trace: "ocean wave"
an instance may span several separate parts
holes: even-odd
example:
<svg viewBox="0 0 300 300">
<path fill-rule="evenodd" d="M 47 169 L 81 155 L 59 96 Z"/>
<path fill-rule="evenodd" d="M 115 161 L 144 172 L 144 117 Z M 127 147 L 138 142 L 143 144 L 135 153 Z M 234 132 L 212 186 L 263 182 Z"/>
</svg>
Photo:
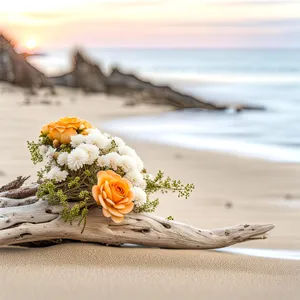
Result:
<svg viewBox="0 0 300 300">
<path fill-rule="evenodd" d="M 195 83 L 210 84 L 281 84 L 292 84 L 296 83 L 300 84 L 300 74 L 276 74 L 272 73 L 268 74 L 253 74 L 241 73 L 237 74 L 227 73 L 207 73 L 179 72 L 142 72 L 142 74 L 145 78 L 154 80 L 162 82 L 172 82 L 174 83 L 179 81 L 184 83 L 185 82 Z"/>
<path fill-rule="evenodd" d="M 136 117 L 111 121 L 104 124 L 104 129 L 121 133 L 128 136 L 137 139 L 191 149 L 200 150 L 204 150 L 228 153 L 239 156 L 257 158 L 272 161 L 276 161 L 288 163 L 300 163 L 300 151 L 299 147 L 292 147 L 288 144 L 293 142 L 293 136 L 286 140 L 281 138 L 275 133 L 272 136 L 268 125 L 256 130 L 253 126 L 239 127 L 233 127 L 229 119 L 226 123 L 216 124 L 211 118 L 211 125 L 204 120 L 202 114 L 202 128 L 199 131 L 199 126 L 201 127 L 198 123 L 187 123 L 182 117 L 178 116 L 176 124 L 171 120 L 167 120 L 166 115 L 163 117 L 157 117 L 155 120 L 150 117 Z M 263 134 L 265 131 L 270 133 L 265 136 Z M 250 122 L 245 125 L 251 125 L 251 120 Z"/>
</svg>

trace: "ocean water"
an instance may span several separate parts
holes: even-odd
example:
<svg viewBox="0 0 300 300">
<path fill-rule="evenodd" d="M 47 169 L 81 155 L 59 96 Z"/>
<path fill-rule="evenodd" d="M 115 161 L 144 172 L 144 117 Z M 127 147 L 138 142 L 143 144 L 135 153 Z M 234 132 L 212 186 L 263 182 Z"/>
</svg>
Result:
<svg viewBox="0 0 300 300">
<path fill-rule="evenodd" d="M 106 124 L 106 130 L 112 129 L 139 138 L 196 149 L 204 149 L 234 153 L 240 155 L 258 157 L 265 159 L 287 162 L 300 162 L 300 49 L 262 49 L 235 50 L 213 49 L 209 50 L 191 49 L 86 49 L 87 54 L 99 61 L 105 71 L 109 72 L 110 67 L 117 65 L 126 72 L 134 72 L 146 79 L 150 79 L 157 83 L 169 84 L 178 89 L 217 103 L 241 103 L 262 105 L 266 107 L 268 111 L 244 112 L 238 114 L 231 111 L 223 112 L 207 112 L 190 110 L 171 112 L 159 116 L 137 117 L 128 119 L 116 120 Z M 67 70 L 71 66 L 70 52 L 63 50 L 57 50 L 43 57 L 31 58 L 32 62 L 50 75 Z"/>
</svg>

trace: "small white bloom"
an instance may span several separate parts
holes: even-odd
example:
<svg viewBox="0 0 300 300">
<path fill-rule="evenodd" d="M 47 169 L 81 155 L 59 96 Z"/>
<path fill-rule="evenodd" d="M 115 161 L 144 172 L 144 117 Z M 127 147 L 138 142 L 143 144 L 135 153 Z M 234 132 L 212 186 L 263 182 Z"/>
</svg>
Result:
<svg viewBox="0 0 300 300">
<path fill-rule="evenodd" d="M 118 137 L 114 137 L 113 139 L 118 147 L 122 147 L 126 146 L 125 142 L 120 138 Z"/>
<path fill-rule="evenodd" d="M 103 149 L 110 145 L 111 141 L 99 131 L 98 132 L 94 131 L 93 132 L 86 136 L 86 142 L 87 144 L 91 144 L 96 146 L 101 149 Z"/>
<path fill-rule="evenodd" d="M 136 186 L 143 188 L 147 187 L 142 174 L 136 170 L 132 170 L 126 174 L 125 177 L 126 178 L 132 183 Z"/>
<path fill-rule="evenodd" d="M 85 142 L 86 138 L 85 136 L 81 134 L 76 134 L 78 135 L 71 136 L 71 145 L 74 149 L 75 148 L 81 144 Z"/>
<path fill-rule="evenodd" d="M 57 172 L 54 178 L 57 182 L 61 182 L 65 181 L 68 175 L 68 172 L 66 171 L 60 171 L 58 172 Z"/>
<path fill-rule="evenodd" d="M 104 156 L 104 160 L 105 158 L 109 163 L 109 167 L 116 171 L 118 167 L 119 165 L 120 167 L 120 163 L 121 157 L 118 153 L 114 152 L 110 153 L 108 153 L 108 154 Z"/>
<path fill-rule="evenodd" d="M 88 155 L 88 159 L 87 164 L 89 165 L 93 164 L 98 157 L 99 155 L 99 148 L 97 146 L 88 144 L 80 144 L 78 147 L 78 149 L 83 149 Z"/>
<path fill-rule="evenodd" d="M 82 149 L 78 148 L 77 148 L 73 150 L 72 151 L 68 156 L 68 165 L 69 169 L 76 171 L 83 167 L 83 165 L 87 163 L 89 158 L 89 157 L 86 151 Z"/>
<path fill-rule="evenodd" d="M 122 155 L 121 157 L 120 155 L 119 165 L 126 173 L 132 170 L 138 169 L 137 168 L 137 163 L 135 159 L 127 155 Z"/>
<path fill-rule="evenodd" d="M 147 196 L 144 190 L 139 187 L 134 187 L 133 190 L 135 196 L 134 201 L 134 203 L 138 206 L 142 205 L 142 204 L 146 203 L 147 197 Z"/>
<path fill-rule="evenodd" d="M 57 159 L 57 163 L 61 166 L 63 166 L 67 164 L 68 160 L 68 153 L 66 152 L 61 152 L 58 157 Z"/>
<path fill-rule="evenodd" d="M 107 159 L 106 155 L 103 155 L 99 157 L 97 161 L 97 165 L 102 168 L 108 167 L 109 169 L 110 167 L 110 162 L 108 158 Z"/>
<path fill-rule="evenodd" d="M 52 166 L 52 167 L 49 172 L 45 175 L 45 178 L 50 180 L 54 179 L 57 173 L 60 172 L 60 168 L 57 166 Z"/>
<path fill-rule="evenodd" d="M 109 133 L 105 133 L 104 131 L 103 135 L 108 138 L 111 139 L 111 135 Z"/>
<path fill-rule="evenodd" d="M 56 151 L 56 149 L 50 146 L 49 146 L 47 151 L 45 155 L 46 159 L 46 160 L 49 164 L 53 159 L 53 156 Z"/>
<path fill-rule="evenodd" d="M 135 150 L 128 146 L 122 146 L 118 148 L 118 152 L 123 155 L 127 155 L 135 158 L 136 156 L 137 158 L 137 152 L 136 154 Z"/>
<path fill-rule="evenodd" d="M 39 145 L 39 150 L 40 154 L 44 157 L 46 154 L 48 150 L 48 147 L 45 145 L 41 145 L 40 147 Z"/>
<path fill-rule="evenodd" d="M 136 159 L 138 171 L 142 171 L 144 168 L 144 164 L 140 157 L 138 156 L 137 155 Z"/>
<path fill-rule="evenodd" d="M 87 129 L 88 134 L 102 134 L 100 130 L 96 128 L 89 128 L 91 129 Z"/>
</svg>

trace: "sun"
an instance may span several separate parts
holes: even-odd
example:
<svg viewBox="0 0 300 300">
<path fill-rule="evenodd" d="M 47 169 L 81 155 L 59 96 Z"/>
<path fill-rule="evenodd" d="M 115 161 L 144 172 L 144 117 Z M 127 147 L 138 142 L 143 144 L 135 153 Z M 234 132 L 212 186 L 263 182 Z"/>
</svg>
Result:
<svg viewBox="0 0 300 300">
<path fill-rule="evenodd" d="M 32 38 L 30 39 L 28 39 L 25 44 L 27 49 L 30 50 L 32 50 L 36 48 L 37 44 L 36 40 Z"/>
</svg>

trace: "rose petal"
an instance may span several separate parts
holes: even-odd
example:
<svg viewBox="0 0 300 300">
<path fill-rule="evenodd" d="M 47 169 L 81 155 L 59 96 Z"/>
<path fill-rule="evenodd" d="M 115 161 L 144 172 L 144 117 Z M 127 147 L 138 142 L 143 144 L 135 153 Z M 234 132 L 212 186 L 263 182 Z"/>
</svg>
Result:
<svg viewBox="0 0 300 300">
<path fill-rule="evenodd" d="M 63 144 L 69 144 L 71 140 L 71 136 L 73 136 L 77 134 L 76 130 L 72 128 L 70 128 L 66 129 L 62 134 L 61 132 L 61 138 L 60 142 Z"/>
<path fill-rule="evenodd" d="M 123 217 L 123 214 L 122 214 L 116 209 L 112 207 L 108 207 L 108 211 L 113 215 L 119 217 Z"/>
<path fill-rule="evenodd" d="M 106 172 L 115 179 L 120 180 L 122 180 L 122 177 L 118 174 L 111 170 L 107 170 Z"/>
<path fill-rule="evenodd" d="M 123 204 L 124 205 L 129 204 L 132 200 L 127 197 L 125 199 L 117 203 L 119 204 Z"/>
<path fill-rule="evenodd" d="M 103 216 L 108 218 L 111 217 L 111 213 L 110 215 L 109 211 L 104 208 L 102 208 L 102 210 Z"/>
<path fill-rule="evenodd" d="M 127 214 L 132 211 L 133 207 L 134 207 L 134 203 L 132 201 L 128 206 L 127 205 L 125 209 L 120 209 L 119 212 L 123 214 Z"/>
<path fill-rule="evenodd" d="M 105 182 L 105 181 L 109 181 L 108 182 L 112 180 L 113 179 L 112 176 L 111 176 L 106 173 L 106 171 L 99 171 L 97 174 L 98 182 L 98 186 L 102 186 Z"/>
<path fill-rule="evenodd" d="M 50 135 L 52 140 L 55 140 L 56 139 L 60 141 L 61 134 L 58 130 L 54 128 L 55 129 L 50 130 L 49 136 Z"/>
<path fill-rule="evenodd" d="M 111 219 L 116 223 L 120 223 L 124 220 L 124 216 L 120 217 L 119 217 L 112 215 L 111 214 Z"/>
<path fill-rule="evenodd" d="M 98 203 L 96 204 L 100 204 L 99 201 L 98 196 L 99 198 L 99 187 L 96 185 L 94 185 L 92 189 L 92 193 L 94 200 Z"/>
<path fill-rule="evenodd" d="M 103 199 L 101 195 L 100 194 L 98 198 L 100 203 L 103 208 L 108 209 L 108 207 Z"/>
<path fill-rule="evenodd" d="M 116 204 L 111 200 L 108 198 L 107 197 L 105 201 L 112 205 L 113 206 Z"/>
<path fill-rule="evenodd" d="M 109 183 L 106 179 L 104 186 L 104 189 L 106 193 L 108 198 L 111 199 L 113 199 L 111 189 L 109 185 Z"/>
<path fill-rule="evenodd" d="M 107 197 L 107 195 L 105 191 L 102 191 L 102 195 L 103 199 L 106 199 Z"/>
<path fill-rule="evenodd" d="M 119 209 L 124 209 L 126 206 L 123 204 L 116 204 L 115 203 L 114 208 Z"/>
<path fill-rule="evenodd" d="M 131 200 L 132 201 L 133 201 L 135 196 L 132 190 L 131 189 L 128 193 L 127 198 Z"/>
</svg>

